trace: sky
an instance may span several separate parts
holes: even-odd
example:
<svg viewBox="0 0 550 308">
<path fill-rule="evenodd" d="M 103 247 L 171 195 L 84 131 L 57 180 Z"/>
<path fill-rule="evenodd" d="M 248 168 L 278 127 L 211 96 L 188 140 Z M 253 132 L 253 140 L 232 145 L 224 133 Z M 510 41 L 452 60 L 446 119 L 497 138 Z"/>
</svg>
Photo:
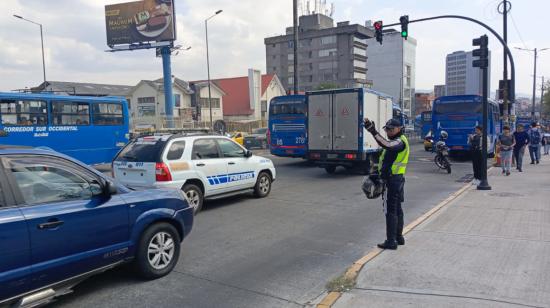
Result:
<svg viewBox="0 0 550 308">
<path fill-rule="evenodd" d="M 104 11 L 104 5 L 123 2 L 118 0 L 0 0 L 4 8 L 0 15 L 0 92 L 39 85 L 43 80 L 39 27 L 11 16 L 17 14 L 43 25 L 46 60 L 47 80 L 136 85 L 141 79 L 154 79 L 162 77 L 162 63 L 153 50 L 107 53 Z M 220 9 L 224 11 L 208 22 L 211 78 L 245 76 L 249 67 L 266 71 L 264 38 L 285 33 L 285 27 L 292 25 L 292 0 L 175 0 L 177 28 L 177 44 L 192 48 L 172 58 L 172 74 L 184 80 L 206 79 L 206 52 L 204 20 Z M 367 20 L 382 20 L 386 24 L 398 22 L 400 16 L 408 13 L 410 20 L 438 15 L 453 14 L 476 18 L 502 33 L 502 17 L 496 9 L 501 0 L 396 0 L 392 1 L 374 0 L 335 0 L 334 22 L 345 21 L 362 24 Z M 457 50 L 472 50 L 471 39 L 487 33 L 485 29 L 467 21 L 448 19 L 410 24 L 409 35 L 417 39 L 416 86 L 418 90 L 431 90 L 435 84 L 445 84 L 445 55 Z M 550 1 L 536 0 L 510 0 L 512 7 L 508 28 L 508 43 L 509 47 L 536 48 L 550 47 L 550 37 L 547 33 L 546 15 L 550 10 Z M 518 94 L 531 95 L 533 80 L 533 53 L 513 49 L 517 80 L 516 90 Z M 492 52 L 491 89 L 492 94 L 502 78 L 503 50 L 495 38 L 489 35 L 489 45 Z M 546 75 L 550 80 L 550 50 L 539 54 L 537 76 Z"/>
</svg>

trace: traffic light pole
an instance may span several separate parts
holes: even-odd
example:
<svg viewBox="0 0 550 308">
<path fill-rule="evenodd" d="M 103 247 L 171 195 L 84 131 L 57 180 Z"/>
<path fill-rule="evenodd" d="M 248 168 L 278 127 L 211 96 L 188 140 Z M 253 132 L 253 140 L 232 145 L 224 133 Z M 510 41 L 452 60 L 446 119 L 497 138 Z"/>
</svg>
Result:
<svg viewBox="0 0 550 308">
<path fill-rule="evenodd" d="M 487 141 L 488 133 L 488 70 L 487 66 L 481 68 L 482 70 L 482 84 L 483 88 L 482 93 L 482 110 L 483 118 L 482 141 L 482 157 L 481 178 L 480 182 L 477 187 L 478 190 L 490 190 L 492 189 L 488 182 L 487 175 L 487 159 L 488 139 Z"/>
<path fill-rule="evenodd" d="M 512 54 L 506 43 L 502 37 L 493 29 L 484 23 L 475 19 L 469 17 L 457 15 L 442 15 L 438 16 L 413 20 L 409 20 L 409 23 L 413 23 L 426 21 L 440 19 L 460 19 L 469 21 L 480 25 L 486 29 L 494 35 L 501 43 L 510 61 L 511 75 L 511 88 L 509 89 L 511 101 L 513 104 L 515 101 L 515 66 Z M 402 22 L 387 25 L 383 25 L 383 27 L 387 27 L 400 26 Z"/>
</svg>

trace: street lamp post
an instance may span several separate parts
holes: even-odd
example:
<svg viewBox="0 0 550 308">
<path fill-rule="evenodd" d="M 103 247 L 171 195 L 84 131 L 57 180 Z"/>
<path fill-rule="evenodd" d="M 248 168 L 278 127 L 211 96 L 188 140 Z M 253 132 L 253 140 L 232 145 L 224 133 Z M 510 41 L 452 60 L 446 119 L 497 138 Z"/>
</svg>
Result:
<svg viewBox="0 0 550 308">
<path fill-rule="evenodd" d="M 205 20 L 205 29 L 206 39 L 207 59 L 207 66 L 208 86 L 209 107 L 210 121 L 210 128 L 213 129 L 212 105 L 211 96 L 211 87 L 209 63 L 209 55 L 208 34 L 208 20 L 223 12 L 223 10 L 218 10 L 213 15 L 206 19 Z"/>
<path fill-rule="evenodd" d="M 46 79 L 45 58 L 44 53 L 44 48 L 43 33 L 42 24 L 26 19 L 19 15 L 12 15 L 17 18 L 34 24 L 39 26 L 40 28 L 41 44 L 42 58 L 43 70 L 43 74 L 44 86 L 47 86 L 45 85 Z"/>
<path fill-rule="evenodd" d="M 534 52 L 534 72 L 533 77 L 532 108 L 532 121 L 536 121 L 535 103 L 536 99 L 536 93 L 537 65 L 537 57 L 539 52 L 542 52 L 550 49 L 550 48 L 536 49 L 538 48 L 530 49 L 516 47 L 516 49 L 526 51 Z"/>
</svg>

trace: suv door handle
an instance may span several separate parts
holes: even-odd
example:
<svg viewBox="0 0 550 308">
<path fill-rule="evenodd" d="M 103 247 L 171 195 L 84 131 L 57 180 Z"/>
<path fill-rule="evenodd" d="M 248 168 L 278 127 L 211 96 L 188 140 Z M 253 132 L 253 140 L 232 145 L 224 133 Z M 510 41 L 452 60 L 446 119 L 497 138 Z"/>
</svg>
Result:
<svg viewBox="0 0 550 308">
<path fill-rule="evenodd" d="M 55 228 L 64 224 L 64 222 L 60 220 L 56 219 L 52 219 L 46 223 L 39 224 L 38 223 L 37 228 L 41 230 L 47 229 L 51 229 Z"/>
<path fill-rule="evenodd" d="M 229 165 L 235 165 L 235 162 L 228 162 Z"/>
<path fill-rule="evenodd" d="M 199 163 L 197 164 L 196 165 L 196 166 L 201 167 L 205 166 L 205 164 L 203 163 Z"/>
</svg>

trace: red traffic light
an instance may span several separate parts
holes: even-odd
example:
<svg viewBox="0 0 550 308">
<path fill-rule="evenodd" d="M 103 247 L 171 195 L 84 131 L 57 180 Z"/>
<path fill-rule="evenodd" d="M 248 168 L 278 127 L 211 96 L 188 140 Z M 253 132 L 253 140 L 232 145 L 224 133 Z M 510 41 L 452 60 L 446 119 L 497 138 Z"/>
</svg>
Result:
<svg viewBox="0 0 550 308">
<path fill-rule="evenodd" d="M 377 30 L 381 30 L 383 26 L 383 25 L 382 21 L 378 21 L 374 23 L 374 28 Z"/>
</svg>

